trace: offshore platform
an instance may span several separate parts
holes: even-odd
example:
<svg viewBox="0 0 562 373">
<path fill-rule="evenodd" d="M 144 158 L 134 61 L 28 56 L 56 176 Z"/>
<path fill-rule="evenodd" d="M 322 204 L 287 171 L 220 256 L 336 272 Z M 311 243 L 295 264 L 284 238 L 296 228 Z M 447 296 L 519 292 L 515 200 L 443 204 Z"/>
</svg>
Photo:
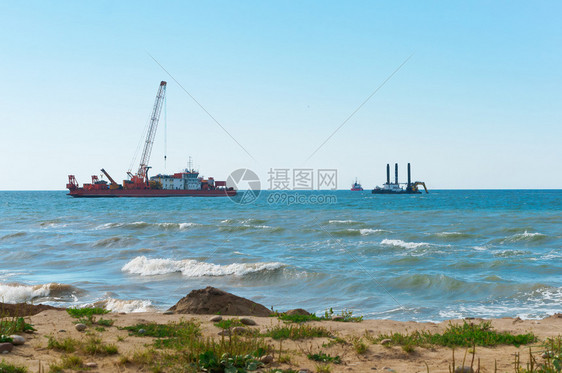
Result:
<svg viewBox="0 0 562 373">
<path fill-rule="evenodd" d="M 427 194 L 428 192 L 427 188 L 424 182 L 419 181 L 411 182 L 411 167 L 409 162 L 407 167 L 408 173 L 408 179 L 407 183 L 399 183 L 398 178 L 398 165 L 396 162 L 395 167 L 395 182 L 393 183 L 390 182 L 390 166 L 391 165 L 387 164 L 387 179 L 385 184 L 381 187 L 377 186 L 376 188 L 372 190 L 372 194 L 422 194 L 418 187 L 419 186 L 423 186 Z M 401 185 L 405 185 L 405 188 L 401 186 Z"/>
</svg>

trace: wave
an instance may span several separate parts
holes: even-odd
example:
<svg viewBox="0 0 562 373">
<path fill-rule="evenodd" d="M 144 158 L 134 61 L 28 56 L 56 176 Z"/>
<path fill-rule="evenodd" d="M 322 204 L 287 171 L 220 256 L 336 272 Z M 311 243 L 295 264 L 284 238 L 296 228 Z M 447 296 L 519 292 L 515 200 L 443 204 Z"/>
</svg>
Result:
<svg viewBox="0 0 562 373">
<path fill-rule="evenodd" d="M 153 312 L 157 310 L 152 306 L 152 302 L 149 300 L 124 300 L 113 298 L 109 298 L 107 299 L 101 300 L 89 305 L 86 305 L 86 307 L 91 306 L 96 307 L 103 308 L 112 312 L 136 313 L 139 312 Z"/>
<path fill-rule="evenodd" d="M 524 256 L 532 254 L 530 251 L 516 250 L 500 250 L 502 251 L 497 251 L 493 253 L 494 257 L 506 258 Z"/>
<path fill-rule="evenodd" d="M 390 233 L 392 232 L 386 230 L 380 229 L 373 229 L 369 228 L 355 229 L 350 228 L 348 229 L 335 231 L 331 232 L 332 235 L 337 236 L 344 237 L 363 236 L 379 234 L 384 233 Z"/>
<path fill-rule="evenodd" d="M 139 239 L 128 237 L 121 237 L 117 236 L 115 237 L 111 237 L 96 241 L 93 245 L 95 247 L 122 247 L 131 245 L 139 241 L 137 240 Z"/>
<path fill-rule="evenodd" d="M 53 219 L 55 220 L 49 220 L 41 222 L 39 225 L 44 228 L 65 227 L 68 225 L 68 224 L 60 222 L 62 221 L 58 219 Z"/>
<path fill-rule="evenodd" d="M 541 233 L 535 232 L 530 232 L 526 231 L 523 233 L 519 233 L 507 238 L 505 241 L 508 242 L 516 242 L 520 241 L 535 242 L 540 242 L 546 239 L 548 237 L 547 236 Z"/>
<path fill-rule="evenodd" d="M 474 238 L 473 234 L 458 232 L 441 232 L 437 233 L 433 233 L 429 235 L 431 237 L 446 241 L 457 241 L 465 239 Z"/>
<path fill-rule="evenodd" d="M 19 237 L 25 236 L 28 233 L 24 232 L 15 232 L 17 233 L 8 234 L 4 236 L 0 237 L 0 240 L 6 240 Z"/>
<path fill-rule="evenodd" d="M 262 225 L 268 221 L 261 219 L 255 219 L 249 218 L 247 219 L 226 219 L 221 221 L 222 224 L 233 225 L 233 224 L 250 225 Z"/>
<path fill-rule="evenodd" d="M 221 265 L 189 259 L 180 260 L 164 259 L 160 258 L 150 259 L 144 256 L 138 256 L 130 261 L 122 267 L 122 271 L 143 276 L 161 275 L 180 272 L 183 276 L 191 277 L 218 276 L 227 276 L 229 275 L 242 276 L 253 273 L 268 271 L 274 271 L 282 268 L 286 266 L 280 262 L 259 263 L 236 263 L 225 265 Z"/>
<path fill-rule="evenodd" d="M 0 301 L 7 303 L 19 303 L 30 302 L 39 300 L 44 301 L 75 301 L 77 296 L 83 292 L 82 290 L 71 285 L 56 283 L 52 283 L 36 285 L 27 285 L 15 283 L 8 284 L 0 284 Z"/>
<path fill-rule="evenodd" d="M 241 232 L 251 230 L 256 230 L 265 229 L 269 231 L 270 232 L 279 232 L 284 230 L 284 228 L 278 227 L 274 227 L 266 225 L 258 225 L 245 224 L 241 225 L 233 225 L 221 226 L 218 228 L 222 231 L 234 233 L 235 232 Z"/>
<path fill-rule="evenodd" d="M 423 242 L 406 242 L 402 240 L 396 239 L 384 239 L 381 241 L 381 245 L 391 246 L 403 248 L 408 249 L 415 249 L 423 247 L 428 247 L 431 245 L 430 244 Z"/>
<path fill-rule="evenodd" d="M 149 223 L 142 221 L 136 221 L 138 222 L 126 223 L 106 223 L 99 226 L 94 229 L 98 230 L 113 229 L 118 228 L 131 229 L 135 229 L 154 228 L 164 230 L 184 230 L 199 226 L 201 226 L 201 224 L 194 223 L 190 222 L 178 223 L 172 223 L 168 222 L 160 223 Z"/>
</svg>

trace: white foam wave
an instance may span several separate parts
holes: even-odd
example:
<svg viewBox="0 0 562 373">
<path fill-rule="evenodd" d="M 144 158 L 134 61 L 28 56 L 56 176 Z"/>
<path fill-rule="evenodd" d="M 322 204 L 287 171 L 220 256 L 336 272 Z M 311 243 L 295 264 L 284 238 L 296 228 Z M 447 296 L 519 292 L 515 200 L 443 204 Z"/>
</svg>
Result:
<svg viewBox="0 0 562 373">
<path fill-rule="evenodd" d="M 96 302 L 92 305 L 86 305 L 89 306 L 100 307 L 113 312 L 137 313 L 140 312 L 154 312 L 156 309 L 152 306 L 152 302 L 149 300 L 124 300 L 112 298 L 109 298 L 104 300 Z"/>
<path fill-rule="evenodd" d="M 329 220 L 328 223 L 331 224 L 352 224 L 356 222 L 352 220 L 351 220 Z"/>
<path fill-rule="evenodd" d="M 537 240 L 541 240 L 547 237 L 543 234 L 538 232 L 532 232 L 524 231 L 524 233 L 518 233 L 505 239 L 504 241 L 507 242 L 531 241 Z"/>
<path fill-rule="evenodd" d="M 52 301 L 63 300 L 76 300 L 76 294 L 78 290 L 72 286 L 58 283 L 52 283 L 37 285 L 26 285 L 14 283 L 9 284 L 0 284 L 0 301 L 9 304 L 29 302 L 39 299 L 54 300 Z"/>
<path fill-rule="evenodd" d="M 375 229 L 365 228 L 359 230 L 360 234 L 365 236 L 379 233 L 389 233 L 391 232 L 386 230 L 380 229 Z"/>
<path fill-rule="evenodd" d="M 235 275 L 240 276 L 252 273 L 271 270 L 275 270 L 283 267 L 284 265 L 278 262 L 260 263 L 235 263 L 227 265 L 221 265 L 197 261 L 192 259 L 176 260 L 159 258 L 151 259 L 144 256 L 138 256 L 130 261 L 122 267 L 122 271 L 145 276 L 160 275 L 179 272 L 188 277 L 219 276 Z"/>
<path fill-rule="evenodd" d="M 402 240 L 396 239 L 385 239 L 381 241 L 381 245 L 393 246 L 400 247 L 408 249 L 415 249 L 421 247 L 427 246 L 430 244 L 423 242 L 406 242 Z"/>
<path fill-rule="evenodd" d="M 107 223 L 100 225 L 95 228 L 97 230 L 102 230 L 116 228 L 127 228 L 138 229 L 148 227 L 154 227 L 168 230 L 173 229 L 185 230 L 197 226 L 201 225 L 196 223 L 191 222 L 177 223 L 166 222 L 160 223 L 149 223 L 142 221 L 137 221 L 130 223 Z"/>
</svg>

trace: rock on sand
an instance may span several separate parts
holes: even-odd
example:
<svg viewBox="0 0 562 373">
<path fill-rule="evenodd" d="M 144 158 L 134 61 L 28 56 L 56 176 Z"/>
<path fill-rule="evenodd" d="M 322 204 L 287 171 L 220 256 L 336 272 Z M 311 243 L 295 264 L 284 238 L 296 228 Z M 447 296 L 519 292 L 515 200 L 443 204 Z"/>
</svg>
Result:
<svg viewBox="0 0 562 373">
<path fill-rule="evenodd" d="M 180 314 L 214 314 L 240 316 L 252 316 L 265 317 L 269 316 L 272 312 L 262 305 L 216 288 L 210 286 L 204 289 L 193 290 L 168 310 Z"/>
</svg>

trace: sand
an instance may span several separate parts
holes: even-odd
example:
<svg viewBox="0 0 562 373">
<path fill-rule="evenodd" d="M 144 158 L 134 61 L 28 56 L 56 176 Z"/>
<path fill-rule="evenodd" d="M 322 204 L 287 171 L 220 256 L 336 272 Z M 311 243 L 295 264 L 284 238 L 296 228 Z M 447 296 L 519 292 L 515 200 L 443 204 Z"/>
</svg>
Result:
<svg viewBox="0 0 562 373">
<path fill-rule="evenodd" d="M 416 347 L 413 352 L 408 353 L 398 346 L 388 347 L 366 341 L 364 337 L 366 332 L 372 335 L 419 330 L 439 331 L 446 328 L 450 321 L 434 323 L 401 322 L 389 320 L 364 320 L 358 323 L 329 321 L 311 322 L 307 324 L 324 326 L 336 335 L 349 341 L 354 337 L 363 339 L 369 348 L 364 354 L 358 355 L 351 344 L 344 345 L 338 344 L 328 347 L 321 346 L 331 340 L 327 338 L 317 338 L 309 340 L 293 341 L 286 340 L 282 342 L 283 355 L 290 355 L 290 363 L 280 364 L 277 359 L 279 354 L 274 353 L 275 361 L 260 371 L 268 371 L 272 368 L 291 369 L 297 370 L 306 368 L 315 373 L 319 367 L 305 356 L 309 353 L 323 352 L 333 356 L 340 355 L 342 364 L 330 364 L 332 372 L 373 372 L 377 371 L 414 372 L 449 372 L 449 368 L 453 361 L 451 349 L 442 347 L 425 348 Z M 0 357 L 6 362 L 28 367 L 30 372 L 48 372 L 50 364 L 54 364 L 60 361 L 62 353 L 47 349 L 48 335 L 61 339 L 67 337 L 84 340 L 90 335 L 100 336 L 106 343 L 114 343 L 118 348 L 120 354 L 108 357 L 80 355 L 85 363 L 96 363 L 98 367 L 89 369 L 90 372 L 125 372 L 150 371 L 147 367 L 131 364 L 120 363 L 124 356 L 130 357 L 136 351 L 146 350 L 152 343 L 153 338 L 132 336 L 126 331 L 118 328 L 147 322 L 165 323 L 176 321 L 193 319 L 200 320 L 203 335 L 216 338 L 220 329 L 209 321 L 210 316 L 202 315 L 186 315 L 154 313 L 107 314 L 102 318 L 115 320 L 114 325 L 101 332 L 97 331 L 91 326 L 84 332 L 77 331 L 75 327 L 76 319 L 70 317 L 66 311 L 54 310 L 46 310 L 25 319 L 37 329 L 33 334 L 23 334 L 27 342 L 23 345 L 14 347 L 13 351 Z M 562 332 L 562 315 L 558 314 L 542 320 L 524 320 L 505 318 L 491 320 L 494 329 L 518 334 L 532 332 L 542 341 L 549 337 L 558 337 Z M 493 372 L 497 363 L 497 372 L 514 372 L 513 365 L 516 352 L 520 354 L 522 363 L 528 362 L 529 346 L 501 346 L 491 348 L 477 347 L 475 353 L 475 364 L 480 359 L 481 372 Z M 263 331 L 282 322 L 273 317 L 252 317 L 258 324 L 251 328 L 258 328 Z M 456 366 L 460 365 L 467 349 L 459 348 L 455 350 Z M 539 347 L 541 343 L 537 342 L 532 349 L 538 361 L 544 349 Z M 279 349 L 280 342 L 270 340 L 274 349 Z M 470 365 L 472 354 L 468 352 L 466 365 Z M 462 322 L 462 320 L 451 320 L 450 322 Z M 478 323 L 480 319 L 468 321 Z"/>
</svg>

